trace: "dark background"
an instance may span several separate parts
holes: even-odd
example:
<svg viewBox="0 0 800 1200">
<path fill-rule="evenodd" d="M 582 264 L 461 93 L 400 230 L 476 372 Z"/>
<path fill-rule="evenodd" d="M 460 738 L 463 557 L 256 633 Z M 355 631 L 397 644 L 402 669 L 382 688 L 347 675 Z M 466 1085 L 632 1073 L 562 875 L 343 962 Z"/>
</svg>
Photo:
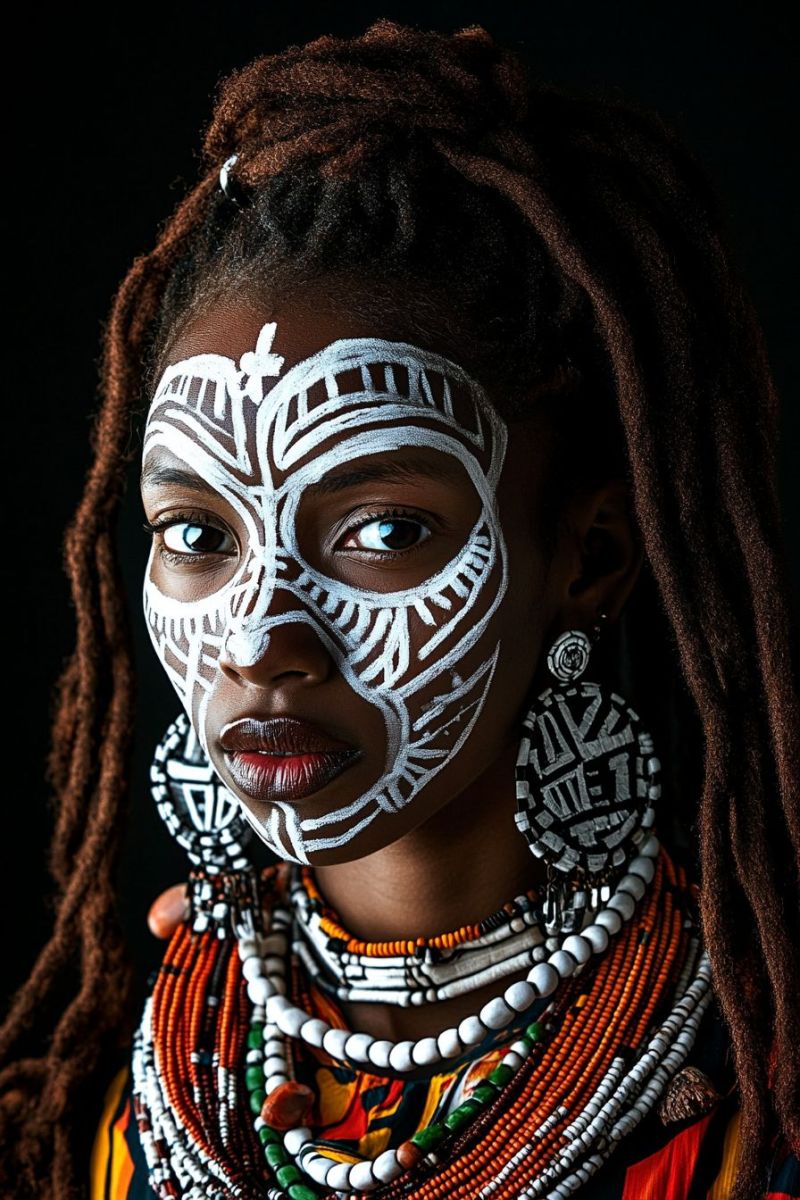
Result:
<svg viewBox="0 0 800 1200">
<path fill-rule="evenodd" d="M 704 163 L 724 200 L 740 265 L 759 311 L 783 407 L 781 459 L 787 547 L 796 597 L 800 570 L 797 386 L 793 151 L 788 143 L 797 125 L 796 83 L 790 72 L 789 6 L 701 3 L 686 8 L 591 0 L 580 2 L 391 4 L 227 3 L 96 8 L 91 18 L 30 5 L 15 12 L 19 27 L 6 74 L 15 137 L 5 175 L 12 209 L 4 244 L 11 259 L 12 331 L 5 402 L 23 422 L 6 422 L 7 550 L 2 559 L 10 663 L 5 678 L 7 761 L 11 772 L 3 831 L 5 924 L 11 943 L 0 985 L 6 992 L 24 979 L 47 932 L 49 917 L 45 855 L 52 823 L 43 776 L 53 685 L 73 642 L 71 603 L 61 565 L 63 531 L 78 501 L 89 460 L 88 429 L 96 406 L 101 323 L 133 257 L 150 249 L 160 223 L 196 176 L 200 138 L 219 78 L 261 53 L 271 53 L 326 33 L 353 36 L 379 15 L 446 32 L 476 22 L 522 54 L 540 76 L 577 85 L 611 85 L 662 110 Z M 121 888 L 124 921 L 141 976 L 164 952 L 145 927 L 147 907 L 162 888 L 185 878 L 188 862 L 171 842 L 150 799 L 146 776 L 153 747 L 178 710 L 177 698 L 153 652 L 141 615 L 141 585 L 148 544 L 133 472 L 119 532 L 138 649 L 138 716 L 131 813 L 125 827 Z"/>
</svg>

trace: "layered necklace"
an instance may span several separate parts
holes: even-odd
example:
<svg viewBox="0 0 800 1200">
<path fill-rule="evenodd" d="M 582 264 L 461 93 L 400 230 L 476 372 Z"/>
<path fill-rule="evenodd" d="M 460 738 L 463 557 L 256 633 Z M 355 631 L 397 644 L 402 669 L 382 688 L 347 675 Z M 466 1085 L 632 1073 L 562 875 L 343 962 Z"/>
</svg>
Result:
<svg viewBox="0 0 800 1200">
<path fill-rule="evenodd" d="M 584 915 L 580 931 L 556 933 L 544 919 L 535 891 L 517 897 L 475 926 L 409 942 L 367 943 L 351 936 L 322 898 L 310 869 L 291 865 L 191 873 L 192 917 L 176 929 L 150 985 L 132 1056 L 134 1108 L 152 1187 L 160 1197 L 308 1200 L 322 1196 L 521 1198 L 570 1196 L 604 1163 L 619 1141 L 649 1113 L 685 1060 L 711 996 L 709 963 L 699 937 L 694 890 L 652 834 L 629 861 L 614 888 Z M 404 1080 L 440 1063 L 455 1065 L 492 1043 L 503 1044 L 498 1064 L 449 1112 L 373 1158 L 361 1158 L 316 1132 L 314 1091 L 297 1077 L 305 1053 L 348 1070 Z M 475 1013 L 432 1036 L 392 1043 L 320 1017 L 308 1001 L 311 983 L 334 1003 L 361 1000 L 403 1005 L 429 1004 L 497 984 L 497 994 Z"/>
</svg>

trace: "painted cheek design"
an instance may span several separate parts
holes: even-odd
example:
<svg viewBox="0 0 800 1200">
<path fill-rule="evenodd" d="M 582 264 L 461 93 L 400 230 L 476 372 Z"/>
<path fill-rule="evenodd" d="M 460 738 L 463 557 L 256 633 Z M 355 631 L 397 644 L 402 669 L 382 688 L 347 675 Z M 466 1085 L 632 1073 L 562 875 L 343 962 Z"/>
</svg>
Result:
<svg viewBox="0 0 800 1200">
<path fill-rule="evenodd" d="M 507 552 L 497 517 L 495 493 L 506 450 L 507 429 L 480 385 L 450 360 L 406 343 L 364 338 L 336 340 L 281 375 L 284 358 L 271 352 L 276 322 L 261 327 L 255 350 L 242 355 L 238 364 L 223 355 L 201 354 L 171 365 L 162 375 L 149 409 L 142 460 L 161 445 L 190 466 L 234 508 L 247 530 L 247 548 L 234 575 L 217 592 L 192 602 L 181 601 L 162 592 L 152 580 L 153 547 L 142 592 L 149 637 L 207 753 L 207 706 L 218 677 L 221 651 L 232 664 L 251 665 L 267 650 L 271 629 L 284 622 L 303 621 L 311 626 L 351 688 L 381 712 L 386 732 L 384 772 L 372 787 L 350 803 L 318 817 L 304 817 L 291 805 L 277 801 L 262 824 L 244 803 L 241 813 L 278 856 L 306 863 L 311 852 L 344 845 L 382 812 L 393 813 L 407 805 L 462 747 L 482 711 L 498 660 L 500 641 L 487 642 L 487 624 L 507 590 Z M 480 513 L 457 555 L 418 587 L 378 593 L 350 586 L 318 572 L 300 555 L 294 521 L 305 490 L 341 462 L 404 447 L 429 447 L 454 456 L 466 471 L 480 499 Z M 338 433 L 340 439 L 332 450 L 318 448 Z M 280 591 L 282 612 L 274 612 L 274 598 Z"/>
</svg>

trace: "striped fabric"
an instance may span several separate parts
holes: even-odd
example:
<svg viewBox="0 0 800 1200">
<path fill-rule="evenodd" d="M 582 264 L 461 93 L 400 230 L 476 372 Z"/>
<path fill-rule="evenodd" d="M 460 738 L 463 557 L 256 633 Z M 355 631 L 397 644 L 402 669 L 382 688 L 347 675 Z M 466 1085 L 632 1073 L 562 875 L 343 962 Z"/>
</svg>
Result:
<svg viewBox="0 0 800 1200">
<path fill-rule="evenodd" d="M 578 1195 L 584 1200 L 726 1200 L 730 1195 L 739 1148 L 739 1127 L 724 1031 L 718 1014 L 712 1007 L 704 1020 L 691 1061 L 710 1077 L 723 1097 L 710 1114 L 666 1129 L 655 1112 L 645 1119 Z M 303 1047 L 295 1065 L 298 1077 L 312 1085 L 319 1098 L 313 1117 L 316 1132 L 334 1157 L 372 1157 L 413 1133 L 460 1102 L 495 1064 L 502 1049 L 495 1044 L 444 1072 L 425 1080 L 392 1080 L 342 1068 L 321 1051 Z M 109 1084 L 95 1138 L 90 1163 L 90 1200 L 154 1200 L 132 1110 L 129 1068 L 124 1064 Z M 800 1160 L 776 1145 L 770 1181 L 762 1200 L 800 1200 Z M 314 987 L 310 997 L 318 1013 L 341 1028 L 344 1023 L 337 1007 Z"/>
<path fill-rule="evenodd" d="M 299 1042 L 293 1054 L 297 1078 L 310 1086 L 319 1099 L 311 1116 L 320 1150 L 335 1162 L 351 1162 L 361 1158 L 374 1158 L 393 1145 L 398 1145 L 429 1124 L 442 1122 L 491 1073 L 501 1060 L 507 1044 L 520 1035 L 526 1024 L 535 1019 L 539 1012 L 531 1009 L 500 1031 L 490 1031 L 484 1041 L 473 1047 L 458 1060 L 426 1079 L 404 1080 L 373 1074 L 366 1070 L 353 1072 L 332 1059 L 324 1051 Z M 336 1029 L 346 1027 L 343 1015 L 337 1003 L 311 982 L 308 988 L 308 1008 Z M 545 1001 L 536 1001 L 535 1010 L 541 1009 Z"/>
</svg>

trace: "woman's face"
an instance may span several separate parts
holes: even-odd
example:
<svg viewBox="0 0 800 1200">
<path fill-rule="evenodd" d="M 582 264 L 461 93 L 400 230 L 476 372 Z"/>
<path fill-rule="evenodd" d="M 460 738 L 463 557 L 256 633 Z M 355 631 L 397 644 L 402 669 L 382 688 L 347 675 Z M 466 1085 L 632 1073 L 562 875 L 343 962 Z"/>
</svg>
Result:
<svg viewBox="0 0 800 1200">
<path fill-rule="evenodd" d="M 543 435 L 522 424 L 507 428 L 482 388 L 458 363 L 349 315 L 320 293 L 267 308 L 223 301 L 184 329 L 170 350 L 150 405 L 143 442 L 142 497 L 147 520 L 156 525 L 142 596 L 151 640 L 211 763 L 260 837 L 279 857 L 322 865 L 353 860 L 392 843 L 454 799 L 519 738 L 519 725 L 551 612 L 546 563 L 534 533 L 546 457 Z"/>
</svg>

